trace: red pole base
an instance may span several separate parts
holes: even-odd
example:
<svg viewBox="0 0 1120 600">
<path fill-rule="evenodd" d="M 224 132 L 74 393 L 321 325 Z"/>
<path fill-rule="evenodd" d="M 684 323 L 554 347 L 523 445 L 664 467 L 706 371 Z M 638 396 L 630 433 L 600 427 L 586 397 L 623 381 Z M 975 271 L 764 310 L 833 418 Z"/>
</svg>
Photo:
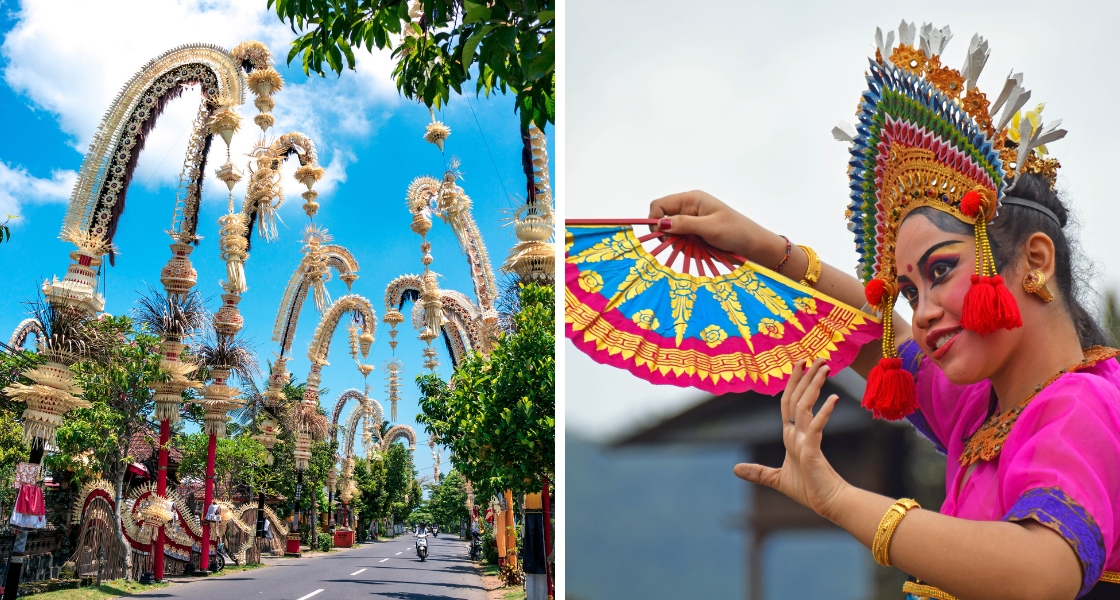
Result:
<svg viewBox="0 0 1120 600">
<path fill-rule="evenodd" d="M 158 457 L 157 494 L 166 498 L 168 451 L 170 432 L 170 423 L 167 419 L 160 422 L 160 447 Z M 153 565 L 154 579 L 158 582 L 163 582 L 165 571 L 164 543 L 165 539 L 164 530 L 161 526 L 152 549 L 154 554 Z"/>
<path fill-rule="evenodd" d="M 214 474 L 215 469 L 216 435 L 209 435 L 208 445 L 204 499 L 202 528 L 203 532 L 200 547 L 200 560 L 199 565 L 201 570 L 205 571 L 209 569 L 210 531 L 210 522 L 205 520 L 206 515 L 213 500 Z"/>
<path fill-rule="evenodd" d="M 299 557 L 302 555 L 301 550 L 301 538 L 299 533 L 288 534 L 285 552 L 285 556 L 290 557 Z"/>
</svg>

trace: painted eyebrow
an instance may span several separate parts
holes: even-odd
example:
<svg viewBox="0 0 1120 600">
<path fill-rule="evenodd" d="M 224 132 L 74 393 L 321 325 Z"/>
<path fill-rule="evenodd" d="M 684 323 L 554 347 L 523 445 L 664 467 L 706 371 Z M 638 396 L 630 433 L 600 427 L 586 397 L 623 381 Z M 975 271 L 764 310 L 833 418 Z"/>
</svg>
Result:
<svg viewBox="0 0 1120 600">
<path fill-rule="evenodd" d="M 947 241 L 941 242 L 930 247 L 921 257 L 918 262 L 918 267 L 921 272 L 925 271 L 928 260 L 932 253 L 941 248 L 946 246 L 964 243 L 959 240 L 949 240 Z"/>
</svg>

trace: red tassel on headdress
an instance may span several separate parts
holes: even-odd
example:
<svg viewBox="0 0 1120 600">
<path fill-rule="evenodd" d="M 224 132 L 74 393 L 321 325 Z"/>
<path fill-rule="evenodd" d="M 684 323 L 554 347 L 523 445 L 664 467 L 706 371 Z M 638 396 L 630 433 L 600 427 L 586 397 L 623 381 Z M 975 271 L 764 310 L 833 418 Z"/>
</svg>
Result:
<svg viewBox="0 0 1120 600">
<path fill-rule="evenodd" d="M 971 280 L 972 284 L 964 299 L 960 324 L 963 329 L 985 335 L 1001 329 L 1012 329 L 1022 326 L 1021 315 L 1015 298 L 1005 285 L 1003 279 L 997 272 L 986 230 L 987 217 L 994 212 L 995 195 L 989 190 L 980 188 L 968 192 L 961 198 L 961 212 L 975 221 L 976 270 Z"/>
<path fill-rule="evenodd" d="M 966 295 L 964 300 L 960 325 L 964 329 L 985 335 L 1001 329 L 1012 329 L 1022 326 L 1021 315 L 1015 298 L 1004 284 L 1002 277 L 998 275 L 990 276 L 972 275 L 972 284 Z"/>
<path fill-rule="evenodd" d="M 897 357 L 884 357 L 869 373 L 862 406 L 872 412 L 874 417 L 889 420 L 898 420 L 908 415 L 918 408 L 914 381 L 911 373 L 902 368 L 902 360 Z"/>
<path fill-rule="evenodd" d="M 865 287 L 865 295 L 870 305 L 882 310 L 883 335 L 882 340 L 883 357 L 871 370 L 868 375 L 862 406 L 873 413 L 873 417 L 889 420 L 897 420 L 906 416 L 918 408 L 914 381 L 911 373 L 902 368 L 902 361 L 897 356 L 893 327 L 893 308 L 897 291 L 894 284 L 879 278 L 874 278 Z"/>
</svg>

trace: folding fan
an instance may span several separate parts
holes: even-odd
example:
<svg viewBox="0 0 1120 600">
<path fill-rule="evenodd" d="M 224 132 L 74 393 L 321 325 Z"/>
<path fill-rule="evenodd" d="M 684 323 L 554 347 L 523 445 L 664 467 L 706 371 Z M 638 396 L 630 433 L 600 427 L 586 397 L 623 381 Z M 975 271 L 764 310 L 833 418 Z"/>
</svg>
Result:
<svg viewBox="0 0 1120 600">
<path fill-rule="evenodd" d="M 882 335 L 878 319 L 731 253 L 716 249 L 696 236 L 654 232 L 640 237 L 631 226 L 656 224 L 657 220 L 635 219 L 627 220 L 567 220 L 566 225 L 565 321 L 567 338 L 597 362 L 625 369 L 651 383 L 693 387 L 717 394 L 753 390 L 767 394 L 780 393 L 796 361 L 824 358 L 834 374 L 851 363 L 862 345 Z M 682 263 L 681 271 L 673 270 L 674 262 Z M 667 252 L 669 257 L 662 263 L 657 258 Z M 650 250 L 642 244 L 657 244 Z"/>
</svg>

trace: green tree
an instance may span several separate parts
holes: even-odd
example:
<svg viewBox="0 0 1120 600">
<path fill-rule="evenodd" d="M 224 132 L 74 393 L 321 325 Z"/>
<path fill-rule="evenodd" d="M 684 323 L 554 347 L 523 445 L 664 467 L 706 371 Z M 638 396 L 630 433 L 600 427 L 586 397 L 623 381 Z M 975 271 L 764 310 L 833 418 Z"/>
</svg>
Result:
<svg viewBox="0 0 1120 600">
<path fill-rule="evenodd" d="M 0 225 L 0 243 L 10 240 L 10 226 L 8 225 L 12 219 L 16 219 L 20 218 L 16 215 L 8 214 L 6 219 Z"/>
<path fill-rule="evenodd" d="M 20 375 L 22 370 L 40 362 L 39 358 L 36 354 L 20 349 L 12 349 L 0 344 L 0 409 L 0 508 L 13 505 L 17 490 L 11 486 L 17 464 L 28 459 L 30 448 L 24 443 L 21 423 L 18 417 L 26 407 L 22 402 L 16 401 L 4 394 L 2 390 L 14 382 L 29 384 L 33 382 Z M 0 509 L 0 515 L 5 514 Z"/>
<path fill-rule="evenodd" d="M 393 518 L 395 522 L 403 522 L 419 500 L 413 489 L 416 473 L 413 463 L 411 453 L 403 444 L 391 444 L 384 458 L 386 465 L 386 473 L 385 486 L 387 497 L 389 513 Z"/>
<path fill-rule="evenodd" d="M 1120 304 L 1115 290 L 1108 290 L 1105 294 L 1103 321 L 1103 325 L 1111 340 L 1110 344 L 1115 348 L 1120 342 Z"/>
<path fill-rule="evenodd" d="M 356 458 L 354 472 L 354 479 L 358 487 L 360 494 L 354 501 L 364 530 L 368 527 L 370 521 L 383 519 L 389 515 L 390 503 L 386 485 L 387 481 L 388 467 L 386 460 L 369 460 L 365 458 Z"/>
<path fill-rule="evenodd" d="M 462 85 L 472 78 L 472 66 L 477 66 L 476 94 L 511 90 L 517 95 L 516 110 L 520 112 L 523 129 L 531 122 L 541 127 L 554 122 L 555 8 L 554 0 L 420 0 L 411 15 L 409 0 L 268 0 L 268 5 L 301 36 L 292 42 L 287 63 L 300 56 L 304 72 L 325 75 L 324 65 L 340 75 L 344 68 L 355 69 L 354 51 L 391 48 L 396 64 L 393 74 L 399 91 L 408 98 L 420 101 L 430 108 L 439 108 L 449 100 L 451 91 L 462 94 Z"/>
<path fill-rule="evenodd" d="M 227 501 L 232 500 L 232 493 L 240 486 L 252 486 L 258 479 L 257 472 L 266 467 L 267 452 L 260 443 L 248 436 L 240 436 L 231 438 L 219 438 L 216 443 L 215 458 L 215 482 L 218 489 L 224 489 Z M 178 469 L 179 476 L 193 476 L 203 480 L 205 476 L 209 436 L 202 431 L 194 434 L 179 436 L 173 444 L 182 451 L 183 457 Z"/>
<path fill-rule="evenodd" d="M 451 531 L 458 528 L 460 522 L 470 517 L 467 507 L 468 495 L 466 489 L 465 481 L 458 471 L 452 469 L 439 484 L 430 487 L 429 492 L 428 508 L 437 523 Z"/>
<path fill-rule="evenodd" d="M 96 357 L 79 361 L 72 369 L 76 372 L 76 381 L 84 389 L 83 398 L 92 404 L 92 408 L 75 410 L 67 414 L 64 424 L 57 429 L 57 451 L 45 456 L 45 466 L 54 471 L 73 471 L 76 486 L 94 477 L 102 476 L 114 483 L 116 498 L 123 498 L 123 484 L 126 468 L 135 460 L 127 454 L 132 438 L 137 433 L 151 434 L 152 429 L 151 418 L 154 408 L 154 394 L 151 385 L 166 376 L 160 369 L 159 339 L 148 333 L 136 330 L 128 317 L 106 316 L 85 325 L 93 331 L 99 346 Z M 115 502 L 118 513 L 114 523 L 119 543 L 125 548 L 126 573 L 130 572 L 131 553 L 119 525 L 120 502 Z"/>
<path fill-rule="evenodd" d="M 502 336 L 487 360 L 475 352 L 464 359 L 453 375 L 453 388 L 433 374 L 416 378 L 421 391 L 420 405 L 423 412 L 416 420 L 452 450 L 452 463 L 461 474 L 474 484 L 476 493 L 483 499 L 507 489 L 517 492 L 540 491 L 543 476 L 554 473 L 555 412 L 554 297 L 553 287 L 530 284 L 522 286 L 519 312 L 513 316 L 514 333 Z"/>
</svg>

